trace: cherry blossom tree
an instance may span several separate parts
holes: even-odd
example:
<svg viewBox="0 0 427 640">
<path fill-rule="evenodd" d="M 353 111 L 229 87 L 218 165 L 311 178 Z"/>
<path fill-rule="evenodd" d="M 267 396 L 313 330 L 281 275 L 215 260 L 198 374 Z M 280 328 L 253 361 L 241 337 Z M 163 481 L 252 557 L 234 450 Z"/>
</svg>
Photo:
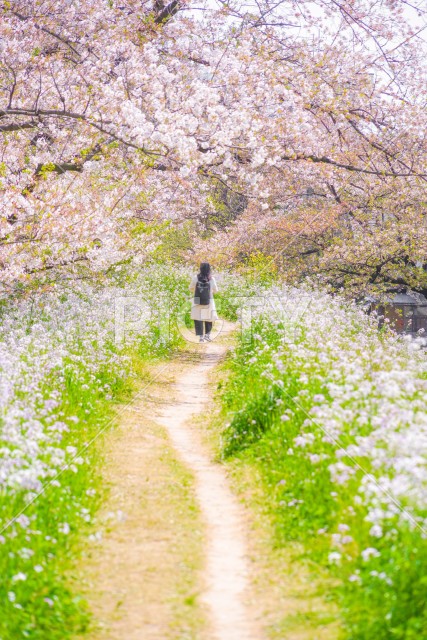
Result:
<svg viewBox="0 0 427 640">
<path fill-rule="evenodd" d="M 72 0 L 57 2 L 21 0 L 2 3 L 2 82 L 0 107 L 2 203 L 0 247 L 2 281 L 8 286 L 45 277 L 82 276 L 133 256 L 143 259 L 159 241 L 149 228 L 166 219 L 177 225 L 192 219 L 197 233 L 195 256 L 213 247 L 222 261 L 232 265 L 256 248 L 274 257 L 289 277 L 298 278 L 314 269 L 335 286 L 359 289 L 388 279 L 418 285 L 423 282 L 424 229 L 425 139 L 425 68 L 421 32 L 424 14 L 405 1 L 341 0 L 308 0 L 273 3 L 269 0 L 248 5 L 240 2 L 157 2 Z M 216 231 L 218 208 L 213 197 L 221 188 L 248 206 L 226 220 L 229 228 Z"/>
</svg>

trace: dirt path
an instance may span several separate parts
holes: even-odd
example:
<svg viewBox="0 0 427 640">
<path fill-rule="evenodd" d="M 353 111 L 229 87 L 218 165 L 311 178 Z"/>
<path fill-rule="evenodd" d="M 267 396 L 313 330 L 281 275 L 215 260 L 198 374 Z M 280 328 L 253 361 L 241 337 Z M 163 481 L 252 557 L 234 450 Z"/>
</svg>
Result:
<svg viewBox="0 0 427 640">
<path fill-rule="evenodd" d="M 242 509 L 229 489 L 227 478 L 222 467 L 214 463 L 202 444 L 199 431 L 192 423 L 192 418 L 205 412 L 207 421 L 210 415 L 210 399 L 208 385 L 208 375 L 211 368 L 215 366 L 224 354 L 225 348 L 220 341 L 203 345 L 204 354 L 201 362 L 182 374 L 175 383 L 177 400 L 162 409 L 158 418 L 166 429 L 177 452 L 195 477 L 197 499 L 207 528 L 205 588 L 203 594 L 203 600 L 208 608 L 213 636 L 217 640 L 259 640 L 260 634 L 247 603 L 249 590 L 248 578 L 249 572 L 245 536 L 245 520 Z"/>
<path fill-rule="evenodd" d="M 119 427 L 108 435 L 105 445 L 104 481 L 111 491 L 98 517 L 103 538 L 88 549 L 82 573 L 88 600 L 95 617 L 95 627 L 90 640 L 260 640 L 263 636 L 258 627 L 254 611 L 258 611 L 249 588 L 250 565 L 245 537 L 247 525 L 243 508 L 231 492 L 223 465 L 213 462 L 211 453 L 202 442 L 203 427 L 200 422 L 205 412 L 208 423 L 212 410 L 208 376 L 225 353 L 227 337 L 231 327 L 226 324 L 221 340 L 189 348 L 180 358 L 158 368 L 154 381 L 148 385 L 144 383 L 130 406 L 121 414 Z"/>
<path fill-rule="evenodd" d="M 162 364 L 143 381 L 131 405 L 121 412 L 119 425 L 108 433 L 102 446 L 104 458 L 102 484 L 108 490 L 94 526 L 95 539 L 85 545 L 83 560 L 77 578 L 93 613 L 93 628 L 89 637 L 85 634 L 80 640 L 199 640 L 204 623 L 202 610 L 198 603 L 199 584 L 198 576 L 203 560 L 203 529 L 194 491 L 194 479 L 175 453 L 165 429 L 154 420 L 153 412 L 164 402 L 169 402 L 172 385 L 176 375 L 176 365 L 172 361 L 167 368 Z"/>
</svg>

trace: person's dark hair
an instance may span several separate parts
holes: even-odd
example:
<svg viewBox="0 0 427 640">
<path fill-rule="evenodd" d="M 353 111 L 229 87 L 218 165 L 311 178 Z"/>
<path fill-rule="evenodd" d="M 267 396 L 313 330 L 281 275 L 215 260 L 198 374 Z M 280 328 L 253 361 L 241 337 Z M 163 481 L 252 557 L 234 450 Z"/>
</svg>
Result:
<svg viewBox="0 0 427 640">
<path fill-rule="evenodd" d="M 211 279 L 211 267 L 209 263 L 201 263 L 200 268 L 200 270 L 198 274 L 198 279 L 202 281 L 207 281 Z"/>
</svg>

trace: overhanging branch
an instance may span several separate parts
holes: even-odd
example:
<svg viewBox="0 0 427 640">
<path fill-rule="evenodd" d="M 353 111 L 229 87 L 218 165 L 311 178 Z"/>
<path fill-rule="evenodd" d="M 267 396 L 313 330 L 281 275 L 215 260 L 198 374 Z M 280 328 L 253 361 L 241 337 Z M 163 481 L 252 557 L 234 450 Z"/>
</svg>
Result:
<svg viewBox="0 0 427 640">
<path fill-rule="evenodd" d="M 285 161 L 306 161 L 316 163 L 326 164 L 353 172 L 379 176 L 392 177 L 409 177 L 414 176 L 423 178 L 427 177 L 427 173 L 419 173 L 410 171 L 404 173 L 392 171 L 374 170 L 356 166 L 356 165 L 341 163 L 325 156 L 316 156 L 312 154 L 299 154 L 287 155 L 282 156 L 281 159 Z"/>
</svg>

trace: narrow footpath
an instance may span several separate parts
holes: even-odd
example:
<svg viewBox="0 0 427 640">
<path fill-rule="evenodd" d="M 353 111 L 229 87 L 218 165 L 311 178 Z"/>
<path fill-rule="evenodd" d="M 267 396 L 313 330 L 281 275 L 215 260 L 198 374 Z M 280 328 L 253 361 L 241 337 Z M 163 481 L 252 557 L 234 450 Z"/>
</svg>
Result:
<svg viewBox="0 0 427 640">
<path fill-rule="evenodd" d="M 251 581 L 246 534 L 248 527 L 244 510 L 230 489 L 225 469 L 212 459 L 212 454 L 204 443 L 200 423 L 210 418 L 212 411 L 212 396 L 208 375 L 224 356 L 227 346 L 222 335 L 220 340 L 195 346 L 156 373 L 156 380 L 138 393 L 134 401 L 121 416 L 118 429 L 107 438 L 106 449 L 105 480 L 110 488 L 110 495 L 99 517 L 103 525 L 102 540 L 93 544 L 86 557 L 85 580 L 89 603 L 94 613 L 96 625 L 91 640 L 210 640 L 263 640 L 250 586 Z M 225 336 L 231 328 L 225 325 Z"/>
<path fill-rule="evenodd" d="M 175 385 L 177 400 L 162 409 L 159 420 L 167 430 L 176 450 L 196 479 L 196 494 L 207 530 L 206 548 L 205 587 L 202 597 L 209 610 L 214 640 L 258 640 L 259 636 L 249 609 L 245 604 L 245 595 L 249 590 L 248 578 L 249 574 L 245 535 L 245 521 L 242 509 L 230 490 L 225 472 L 221 466 L 213 462 L 202 444 L 198 429 L 192 423 L 192 417 L 205 413 L 208 421 L 210 414 L 210 398 L 208 386 L 208 374 L 224 354 L 225 347 L 220 343 L 213 342 L 203 345 L 204 352 L 202 360 L 179 377 Z"/>
</svg>

